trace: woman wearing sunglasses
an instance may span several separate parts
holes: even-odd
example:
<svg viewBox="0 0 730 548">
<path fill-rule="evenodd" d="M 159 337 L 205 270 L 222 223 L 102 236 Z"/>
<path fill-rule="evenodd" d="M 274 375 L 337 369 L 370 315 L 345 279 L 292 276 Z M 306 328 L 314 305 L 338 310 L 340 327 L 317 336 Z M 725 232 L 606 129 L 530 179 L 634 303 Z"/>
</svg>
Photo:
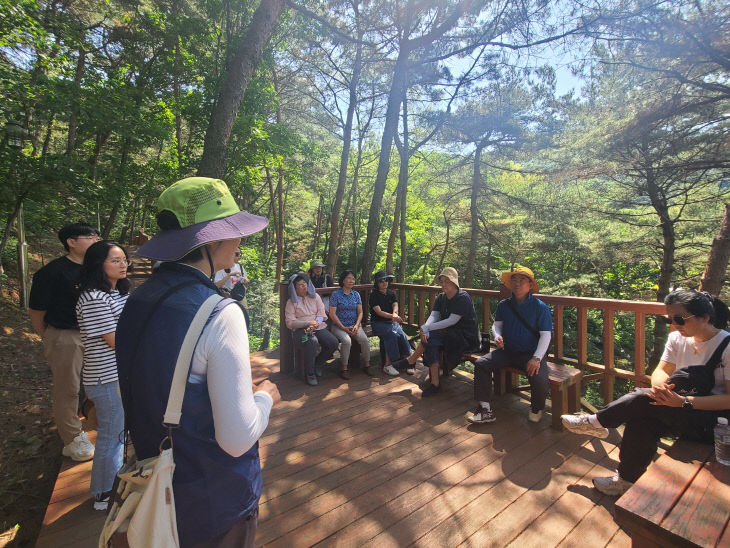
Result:
<svg viewBox="0 0 730 548">
<path fill-rule="evenodd" d="M 562 420 L 565 427 L 575 433 L 588 434 L 603 438 L 608 437 L 608 429 L 625 424 L 620 450 L 618 471 L 613 476 L 593 479 L 594 486 L 602 493 L 610 495 L 621 495 L 644 473 L 655 454 L 659 438 L 669 435 L 679 435 L 712 444 L 714 427 L 719 416 L 730 417 L 730 344 L 721 351 L 720 362 L 714 370 L 715 382 L 710 395 L 684 396 L 677 393 L 669 378 L 675 371 L 707 363 L 729 334 L 725 329 L 728 319 L 728 307 L 720 300 L 708 294 L 692 290 L 676 290 L 665 298 L 667 316 L 662 319 L 672 326 L 661 360 L 651 376 L 651 388 L 637 390 L 618 399 L 593 415 L 563 415 Z"/>
</svg>

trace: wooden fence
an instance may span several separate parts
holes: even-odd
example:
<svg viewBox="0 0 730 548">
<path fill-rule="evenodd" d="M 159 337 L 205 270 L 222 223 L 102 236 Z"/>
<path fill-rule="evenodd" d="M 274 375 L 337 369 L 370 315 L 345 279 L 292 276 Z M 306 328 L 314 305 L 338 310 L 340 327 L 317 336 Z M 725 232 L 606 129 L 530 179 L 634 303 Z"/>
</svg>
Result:
<svg viewBox="0 0 730 548">
<path fill-rule="evenodd" d="M 584 371 L 584 381 L 595 380 L 601 381 L 603 400 L 607 403 L 613 400 L 614 383 L 616 378 L 630 379 L 638 386 L 649 386 L 649 377 L 646 373 L 646 358 L 647 316 L 665 314 L 665 307 L 663 303 L 549 295 L 537 294 L 539 298 L 551 307 L 553 312 L 553 335 L 551 361 L 578 367 Z M 430 305 L 441 288 L 432 286 L 393 283 L 390 287 L 397 293 L 400 306 L 400 314 L 406 323 L 415 327 L 424 323 L 430 312 Z M 620 313 L 629 313 L 634 315 L 634 333 L 633 370 L 616 367 L 614 349 L 614 329 L 616 316 Z M 500 297 L 500 291 L 462 288 L 471 295 L 483 333 L 490 330 L 492 313 Z M 293 367 L 293 351 L 290 331 L 285 326 L 284 309 L 288 295 L 288 282 L 280 285 L 280 323 L 281 371 L 290 371 Z M 588 361 L 588 320 L 590 310 L 600 311 L 602 323 L 602 362 Z M 362 295 L 364 313 L 363 324 L 368 322 L 367 298 L 374 286 L 367 284 L 354 287 Z M 575 328 L 566 333 L 564 326 L 565 311 L 575 308 L 576 320 Z M 565 351 L 565 341 L 575 341 L 575 355 L 566 356 Z M 321 295 L 329 294 L 337 288 L 325 288 L 316 290 Z"/>
</svg>

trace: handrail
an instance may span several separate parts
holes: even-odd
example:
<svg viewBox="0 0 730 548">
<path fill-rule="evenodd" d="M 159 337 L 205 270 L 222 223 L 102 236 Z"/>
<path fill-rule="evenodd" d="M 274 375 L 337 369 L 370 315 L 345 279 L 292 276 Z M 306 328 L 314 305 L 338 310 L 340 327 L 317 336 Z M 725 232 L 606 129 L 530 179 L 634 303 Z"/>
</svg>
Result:
<svg viewBox="0 0 730 548">
<path fill-rule="evenodd" d="M 664 304 L 657 302 L 636 301 L 540 294 L 534 295 L 553 308 L 553 335 L 551 361 L 575 366 L 585 371 L 584 380 L 601 380 L 604 403 L 612 401 L 615 378 L 631 379 L 638 386 L 649 386 L 650 377 L 646 373 L 646 316 L 666 313 Z M 389 286 L 397 293 L 400 304 L 400 314 L 406 323 L 414 327 L 423 324 L 430 310 L 430 305 L 435 295 L 441 291 L 439 286 L 393 283 Z M 614 324 L 617 312 L 634 313 L 634 370 L 619 368 L 615 366 L 614 338 Z M 468 288 L 461 288 L 472 296 L 482 332 L 489 331 L 491 326 L 491 311 L 500 298 L 500 291 Z M 602 363 L 588 361 L 588 320 L 591 309 L 601 311 L 603 325 L 602 338 Z M 288 284 L 282 282 L 280 292 L 281 359 L 283 371 L 291 366 L 292 361 L 291 337 L 284 321 L 284 308 L 288 294 Z M 565 308 L 576 308 L 576 326 L 574 337 L 576 344 L 575 356 L 565 356 Z M 364 312 L 363 325 L 368 321 L 367 299 L 373 284 L 362 284 L 354 287 L 362 296 Z M 325 295 L 332 293 L 337 287 L 316 289 L 318 294 Z"/>
</svg>

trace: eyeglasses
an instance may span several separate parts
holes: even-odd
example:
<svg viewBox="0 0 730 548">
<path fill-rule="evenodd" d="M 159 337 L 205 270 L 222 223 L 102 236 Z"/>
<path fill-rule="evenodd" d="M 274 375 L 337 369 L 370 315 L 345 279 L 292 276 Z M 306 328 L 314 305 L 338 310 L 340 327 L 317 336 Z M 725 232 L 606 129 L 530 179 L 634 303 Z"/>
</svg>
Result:
<svg viewBox="0 0 730 548">
<path fill-rule="evenodd" d="M 118 267 L 123 265 L 125 266 L 129 266 L 132 262 L 128 260 L 112 259 L 113 260 L 104 261 Z"/>
<path fill-rule="evenodd" d="M 670 317 L 666 316 L 662 316 L 660 320 L 669 325 L 673 323 L 679 326 L 685 325 L 687 319 L 696 316 L 694 315 L 683 316 L 675 315 Z"/>
<path fill-rule="evenodd" d="M 99 241 L 100 239 L 101 238 L 97 235 L 85 235 L 83 236 L 78 236 L 74 238 L 75 240 L 82 239 L 86 239 L 95 241 Z"/>
</svg>

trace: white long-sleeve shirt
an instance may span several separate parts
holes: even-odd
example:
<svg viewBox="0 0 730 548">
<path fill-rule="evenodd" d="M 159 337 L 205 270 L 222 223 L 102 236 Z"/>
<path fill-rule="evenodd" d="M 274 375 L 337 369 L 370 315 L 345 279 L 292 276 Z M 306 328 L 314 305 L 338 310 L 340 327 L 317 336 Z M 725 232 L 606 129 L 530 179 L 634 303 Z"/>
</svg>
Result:
<svg viewBox="0 0 730 548">
<path fill-rule="evenodd" d="M 208 390 L 212 408 L 216 440 L 222 449 L 232 456 L 237 457 L 248 451 L 263 433 L 267 426 L 270 412 L 273 405 L 273 398 L 265 391 L 253 392 L 249 352 L 248 338 L 242 311 L 239 306 L 228 305 L 204 328 L 193 355 L 190 382 L 202 382 L 207 375 Z"/>
</svg>

